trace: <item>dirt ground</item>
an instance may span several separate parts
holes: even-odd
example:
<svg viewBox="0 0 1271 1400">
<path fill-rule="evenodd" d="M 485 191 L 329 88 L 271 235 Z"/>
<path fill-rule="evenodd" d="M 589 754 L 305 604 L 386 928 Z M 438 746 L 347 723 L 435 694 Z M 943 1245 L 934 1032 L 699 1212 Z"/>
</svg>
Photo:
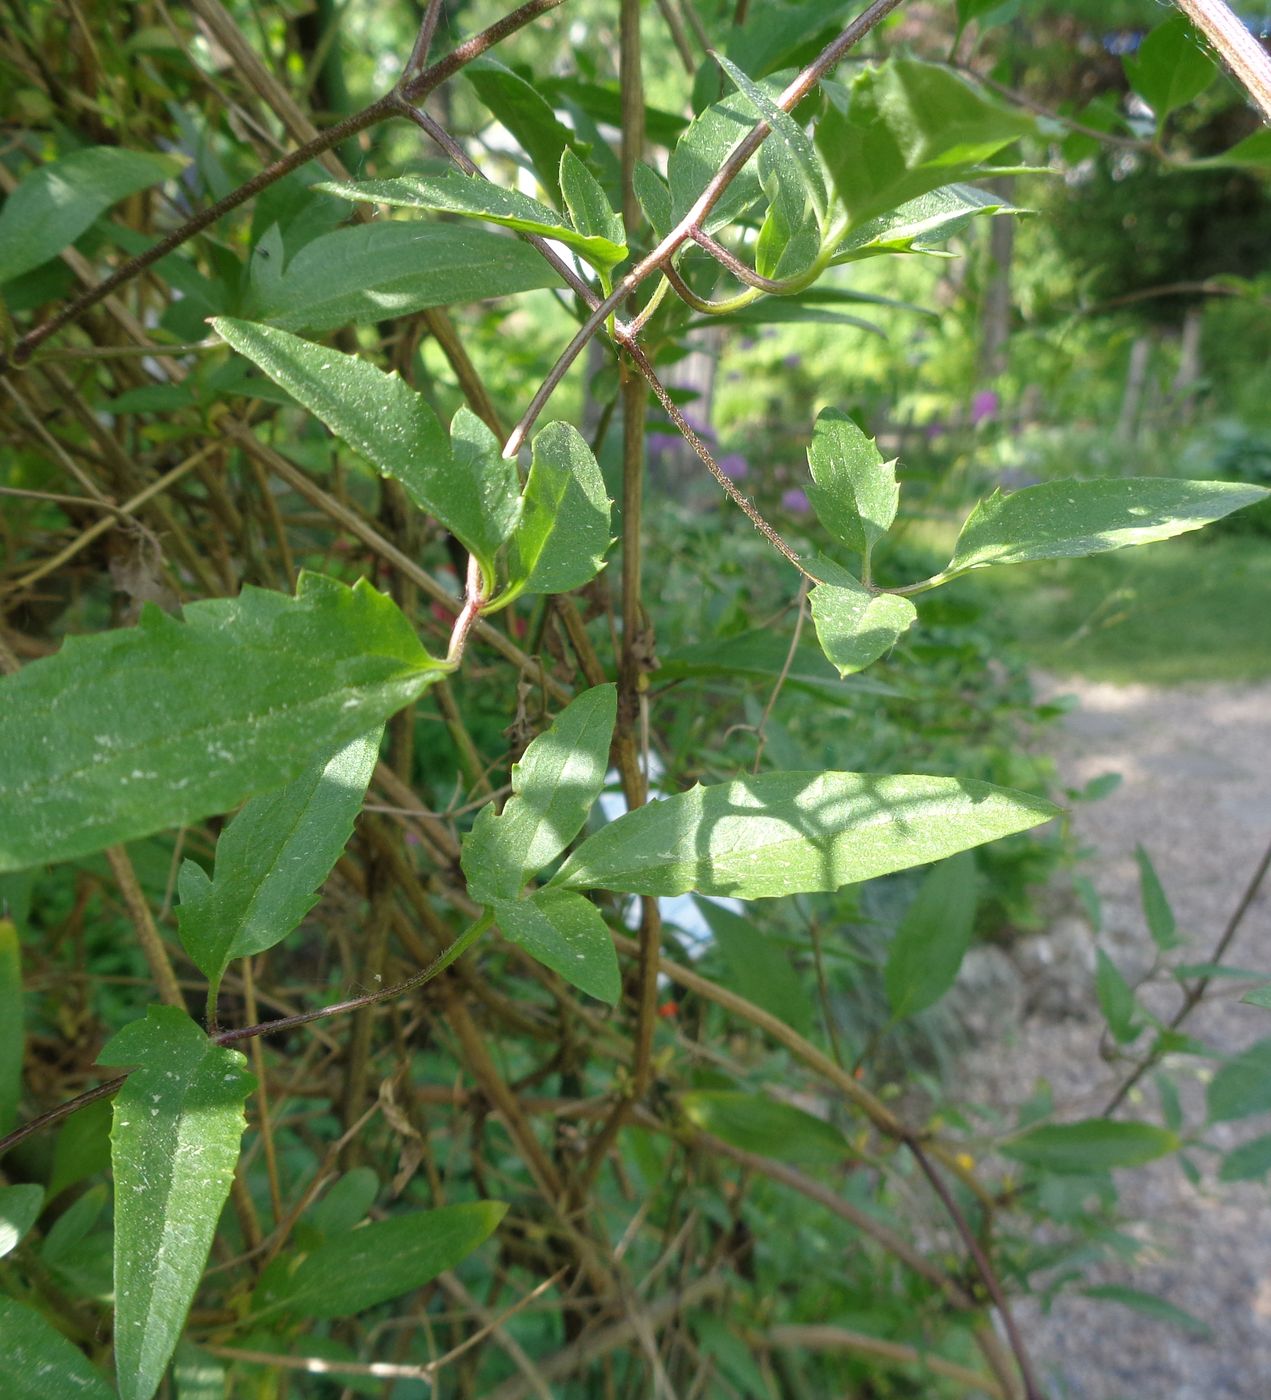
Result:
<svg viewBox="0 0 1271 1400">
<path fill-rule="evenodd" d="M 1141 842 L 1152 856 L 1188 943 L 1183 959 L 1205 961 L 1271 838 L 1271 683 L 1161 688 L 1049 679 L 1042 682 L 1046 694 L 1076 694 L 1081 702 L 1052 740 L 1063 779 L 1075 788 L 1110 770 L 1122 774 L 1122 786 L 1101 802 L 1078 804 L 1073 815 L 1078 841 L 1092 850 L 1083 867 L 1102 900 L 1102 930 L 1077 916 L 1059 916 L 1044 936 L 1024 941 L 1011 955 L 1012 969 L 987 970 L 1002 1014 L 983 1018 L 988 1031 L 973 1059 L 974 1097 L 1007 1109 L 1028 1097 L 1040 1078 L 1050 1081 L 1061 1119 L 1100 1113 L 1121 1076 L 1100 1054 L 1101 1027 L 1092 987 L 1095 949 L 1102 948 L 1132 980 L 1144 973 L 1154 955 L 1139 901 L 1135 846 Z M 1217 1185 L 1215 1156 L 1195 1153 L 1205 1177 L 1192 1187 L 1172 1159 L 1117 1176 L 1125 1231 L 1146 1245 L 1137 1262 L 1102 1267 L 1091 1280 L 1157 1293 L 1206 1323 L 1208 1336 L 1190 1332 L 1116 1305 L 1065 1294 L 1046 1316 L 1034 1304 L 1021 1305 L 1018 1317 L 1053 1400 L 1266 1400 L 1271 1394 L 1271 1188 L 1266 1183 Z M 1186 1027 L 1225 1053 L 1271 1036 L 1271 1014 L 1238 1001 L 1248 984 L 1231 984 L 1198 1008 Z M 1271 877 L 1245 918 L 1227 962 L 1271 972 Z M 1203 1121 L 1206 1063 L 1194 1059 L 1177 1061 L 1189 1124 Z M 1271 1131 L 1271 1122 L 1257 1118 L 1212 1129 L 1209 1139 L 1226 1148 Z M 1166 985 L 1148 988 L 1142 999 L 1160 1016 L 1178 1006 L 1178 993 Z M 1125 1112 L 1151 1117 L 1155 1106 L 1151 1089 L 1130 1099 Z"/>
</svg>

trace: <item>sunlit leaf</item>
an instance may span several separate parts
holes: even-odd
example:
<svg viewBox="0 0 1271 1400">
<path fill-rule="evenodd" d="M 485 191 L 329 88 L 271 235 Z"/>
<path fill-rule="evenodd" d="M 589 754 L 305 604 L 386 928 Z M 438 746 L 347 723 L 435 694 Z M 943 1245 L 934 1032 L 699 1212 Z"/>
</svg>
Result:
<svg viewBox="0 0 1271 1400">
<path fill-rule="evenodd" d="M 540 889 L 527 899 L 499 899 L 492 906 L 504 935 L 583 992 L 609 1004 L 616 1005 L 621 993 L 621 979 L 613 940 L 598 908 L 581 895 L 568 890 Z"/>
<path fill-rule="evenodd" d="M 1191 103 L 1209 87 L 1217 76 L 1217 65 L 1207 52 L 1197 31 L 1184 15 L 1175 14 L 1154 29 L 1143 40 L 1136 53 L 1123 57 L 1124 69 L 1134 90 L 1151 108 L 1157 119 L 1158 130 L 1172 112 Z"/>
<path fill-rule="evenodd" d="M 885 536 L 896 516 L 899 494 L 895 471 L 895 460 L 885 462 L 873 439 L 867 437 L 847 413 L 830 407 L 818 414 L 807 456 L 814 484 L 808 488 L 808 496 L 822 524 L 844 544 L 867 559 L 877 541 Z"/>
<path fill-rule="evenodd" d="M 846 584 L 842 581 L 851 577 L 843 571 L 836 572 L 843 577 L 837 583 L 819 583 L 810 591 L 809 600 L 816 633 L 825 654 L 843 677 L 863 669 L 890 650 L 917 618 L 917 610 L 908 598 L 885 593 L 875 594 L 855 581 Z"/>
<path fill-rule="evenodd" d="M 579 250 L 594 264 L 607 269 L 622 261 L 627 255 L 626 239 L 621 218 L 611 207 L 602 187 L 573 150 L 567 147 L 562 154 L 559 169 L 559 184 L 575 230 L 591 246 Z"/>
<path fill-rule="evenodd" d="M 0 1259 L 11 1253 L 30 1229 L 38 1217 L 44 1200 L 44 1188 L 37 1184 L 22 1183 L 18 1185 L 0 1186 Z"/>
</svg>

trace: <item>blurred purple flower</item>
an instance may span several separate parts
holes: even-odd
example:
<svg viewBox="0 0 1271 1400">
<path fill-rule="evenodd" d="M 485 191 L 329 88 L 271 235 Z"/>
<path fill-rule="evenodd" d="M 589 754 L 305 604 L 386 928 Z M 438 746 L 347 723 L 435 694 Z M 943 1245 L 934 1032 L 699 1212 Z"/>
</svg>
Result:
<svg viewBox="0 0 1271 1400">
<path fill-rule="evenodd" d="M 678 433 L 649 432 L 646 438 L 646 447 L 650 458 L 660 457 L 670 454 L 682 440 Z"/>
<path fill-rule="evenodd" d="M 970 420 L 972 425 L 976 426 L 985 421 L 993 419 L 996 415 L 1000 407 L 1000 397 L 994 390 L 980 390 L 973 395 L 970 408 Z"/>
<path fill-rule="evenodd" d="M 781 499 L 782 507 L 792 513 L 807 513 L 810 509 L 810 502 L 804 490 L 797 488 L 793 488 L 784 492 Z"/>
<path fill-rule="evenodd" d="M 749 469 L 748 463 L 741 453 L 732 452 L 721 455 L 718 459 L 718 465 L 725 476 L 735 481 L 741 480 L 747 476 Z"/>
<path fill-rule="evenodd" d="M 785 368 L 792 370 L 799 368 L 802 362 L 802 356 L 796 353 L 792 353 L 784 357 L 782 362 Z"/>
</svg>

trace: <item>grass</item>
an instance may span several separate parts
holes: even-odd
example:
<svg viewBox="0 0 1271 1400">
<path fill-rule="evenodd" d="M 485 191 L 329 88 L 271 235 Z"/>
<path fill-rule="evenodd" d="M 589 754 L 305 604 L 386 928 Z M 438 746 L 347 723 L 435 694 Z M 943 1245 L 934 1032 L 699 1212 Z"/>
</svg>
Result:
<svg viewBox="0 0 1271 1400">
<path fill-rule="evenodd" d="M 992 589 L 994 612 L 1007 623 L 1015 639 L 1035 665 L 1058 674 L 1077 674 L 1104 681 L 1169 684 L 1193 681 L 1238 681 L 1271 677 L 1271 537 L 1235 535 L 1208 539 L 1189 537 L 1091 558 L 1007 568 L 973 576 L 975 587 Z"/>
</svg>

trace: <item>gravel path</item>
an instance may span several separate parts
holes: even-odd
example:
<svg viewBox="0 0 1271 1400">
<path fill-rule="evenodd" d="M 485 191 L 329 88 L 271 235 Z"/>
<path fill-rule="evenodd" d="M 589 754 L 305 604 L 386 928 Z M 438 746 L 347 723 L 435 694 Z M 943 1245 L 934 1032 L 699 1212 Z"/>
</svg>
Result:
<svg viewBox="0 0 1271 1400">
<path fill-rule="evenodd" d="M 1053 742 L 1062 778 L 1075 788 L 1110 770 L 1123 774 L 1122 786 L 1101 802 L 1078 805 L 1073 817 L 1079 843 L 1094 849 L 1083 867 L 1103 901 L 1103 929 L 1096 937 L 1084 919 L 1061 915 L 1043 937 L 1026 940 L 1012 954 L 1015 972 L 980 968 L 982 986 L 994 988 L 1002 1014 L 992 1020 L 1006 1032 L 988 1036 L 972 1058 L 975 1097 L 1006 1109 L 1027 1098 L 1040 1078 L 1050 1081 L 1061 1119 L 1099 1113 L 1119 1076 L 1100 1055 L 1101 1028 L 1092 987 L 1095 948 L 1101 947 L 1132 980 L 1150 965 L 1153 951 L 1139 903 L 1135 846 L 1141 842 L 1152 856 L 1188 943 L 1184 960 L 1205 961 L 1271 837 L 1271 683 L 1161 689 L 1070 680 L 1042 682 L 1048 694 L 1076 694 L 1081 701 Z M 1104 1266 L 1093 1280 L 1157 1293 L 1208 1324 L 1208 1336 L 1196 1335 L 1114 1304 L 1065 1295 L 1046 1317 L 1032 1304 L 1021 1305 L 1019 1317 L 1054 1400 L 1267 1400 L 1271 1395 L 1271 1191 L 1265 1183 L 1217 1186 L 1212 1157 L 1196 1156 L 1206 1178 L 1193 1188 L 1172 1159 L 1118 1175 L 1122 1219 L 1146 1248 L 1133 1263 Z M 1239 1002 L 1238 984 L 1198 1007 L 1186 1028 L 1226 1053 L 1271 1035 L 1271 1015 Z M 1271 971 L 1271 890 L 1265 885 L 1243 923 L 1227 962 Z M 1177 1062 L 1189 1123 L 1203 1119 L 1205 1065 L 1195 1060 Z M 1260 1117 L 1212 1130 L 1212 1139 L 1226 1148 L 1271 1130 L 1271 1123 Z M 1142 998 L 1160 1016 L 1178 1007 L 1178 993 L 1153 985 Z M 1154 1114 L 1154 1099 L 1135 1096 L 1126 1109 Z"/>
</svg>

